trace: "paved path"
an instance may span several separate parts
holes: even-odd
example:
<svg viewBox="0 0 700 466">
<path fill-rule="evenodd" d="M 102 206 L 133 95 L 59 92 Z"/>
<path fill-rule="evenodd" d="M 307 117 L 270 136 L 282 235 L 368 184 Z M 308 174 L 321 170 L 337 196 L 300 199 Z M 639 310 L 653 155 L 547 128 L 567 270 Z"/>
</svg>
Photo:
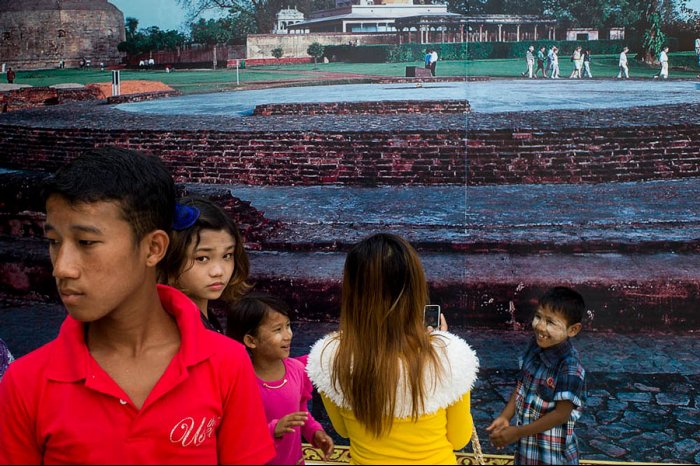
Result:
<svg viewBox="0 0 700 466">
<path fill-rule="evenodd" d="M 185 130 L 214 132 L 287 131 L 304 131 L 317 132 L 330 131 L 353 132 L 359 129 L 363 131 L 443 131 L 522 130 L 535 129 L 539 131 L 590 128 L 628 127 L 632 130 L 637 127 L 652 126 L 697 125 L 700 112 L 700 90 L 688 90 L 694 97 L 683 100 L 680 92 L 674 92 L 677 105 L 654 105 L 632 108 L 597 108 L 589 107 L 570 109 L 542 109 L 538 111 L 503 111 L 507 106 L 493 107 L 501 111 L 494 113 L 474 112 L 466 115 L 446 114 L 360 115 L 286 116 L 269 116 L 223 117 L 219 115 L 179 115 L 176 107 L 171 115 L 138 114 L 117 110 L 112 106 L 91 102 L 75 103 L 0 114 L 0 125 L 16 125 L 47 128 L 67 128 L 121 131 L 156 130 L 164 131 Z M 186 96 L 171 101 L 187 107 L 190 99 L 207 99 L 215 104 L 217 100 L 225 100 L 221 93 L 205 96 Z M 412 83 L 395 85 L 403 90 L 402 99 L 431 89 L 424 87 L 418 90 Z M 514 86 L 520 85 L 518 81 L 499 81 L 504 93 L 513 93 Z M 661 88 L 649 81 L 638 93 L 660 92 Z M 604 91 L 612 83 L 600 81 L 586 85 L 593 85 Z M 554 94 L 568 91 L 546 85 L 547 90 Z M 430 83 L 438 89 L 452 86 L 452 83 Z M 568 83 L 570 92 L 580 90 L 577 83 Z M 306 92 L 323 92 L 320 88 L 304 87 Z M 463 98 L 469 99 L 469 87 L 473 83 L 466 83 L 467 89 Z M 690 86 L 688 82 L 659 84 Z M 381 90 L 392 84 L 373 84 Z M 619 98 L 611 92 L 607 100 Z M 643 104 L 653 104 L 648 100 L 643 100 Z M 230 93 L 235 99 L 236 91 Z"/>
<path fill-rule="evenodd" d="M 700 339 L 694 334 L 675 335 L 658 333 L 640 334 L 593 333 L 584 331 L 574 340 L 588 373 L 589 395 L 583 415 L 577 426 L 582 457 L 602 460 L 700 463 L 700 363 Z M 451 326 L 451 330 L 466 339 L 476 349 L 481 365 L 479 379 L 473 393 L 472 403 L 475 422 L 486 453 L 500 453 L 490 446 L 485 428 L 503 407 L 512 390 L 518 366 L 518 358 L 527 343 L 530 333 L 526 331 L 498 331 Z M 65 312 L 60 305 L 46 303 L 33 305 L 27 303 L 19 307 L 0 308 L 0 334 L 16 356 L 20 356 L 46 342 L 56 335 Z M 305 354 L 314 341 L 336 328 L 337 323 L 302 322 L 294 324 L 293 355 Z M 312 411 L 325 425 L 329 425 L 317 397 Z M 512 454 L 512 446 L 504 452 Z"/>
<path fill-rule="evenodd" d="M 696 335 L 584 333 L 574 339 L 588 373 L 588 397 L 584 414 L 576 426 L 582 457 L 595 460 L 649 462 L 700 463 L 700 373 L 700 340 Z M 473 346 L 480 358 L 481 367 L 478 381 L 472 395 L 472 411 L 485 453 L 513 453 L 513 446 L 499 452 L 489 444 L 485 427 L 499 414 L 511 394 L 518 368 L 518 358 L 531 337 L 528 331 L 508 332 L 475 330 L 453 327 L 452 331 L 462 336 Z M 303 354 L 314 340 L 335 328 L 335 324 L 302 323 L 295 325 L 294 355 Z M 326 426 L 330 425 L 315 397 L 314 413 Z M 336 437 L 336 441 L 348 444 L 344 439 Z"/>
</svg>

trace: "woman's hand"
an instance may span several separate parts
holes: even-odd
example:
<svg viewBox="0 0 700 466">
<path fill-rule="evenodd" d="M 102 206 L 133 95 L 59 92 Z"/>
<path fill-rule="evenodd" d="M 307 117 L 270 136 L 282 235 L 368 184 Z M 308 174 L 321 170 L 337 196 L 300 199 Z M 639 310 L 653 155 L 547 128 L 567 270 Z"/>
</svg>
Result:
<svg viewBox="0 0 700 466">
<path fill-rule="evenodd" d="M 442 331 L 447 331 L 448 327 L 444 314 L 440 313 L 440 323 L 439 330 Z M 428 326 L 427 329 L 428 333 L 431 333 L 436 330 L 431 326 Z"/>
</svg>

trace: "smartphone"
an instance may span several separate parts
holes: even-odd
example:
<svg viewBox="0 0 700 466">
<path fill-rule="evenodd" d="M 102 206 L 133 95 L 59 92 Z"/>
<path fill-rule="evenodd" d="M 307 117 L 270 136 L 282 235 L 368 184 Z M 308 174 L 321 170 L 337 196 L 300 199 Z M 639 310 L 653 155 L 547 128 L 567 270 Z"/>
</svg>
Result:
<svg viewBox="0 0 700 466">
<path fill-rule="evenodd" d="M 425 326 L 432 326 L 437 331 L 440 327 L 440 321 L 441 309 L 440 305 L 426 305 L 424 309 L 424 322 Z"/>
</svg>

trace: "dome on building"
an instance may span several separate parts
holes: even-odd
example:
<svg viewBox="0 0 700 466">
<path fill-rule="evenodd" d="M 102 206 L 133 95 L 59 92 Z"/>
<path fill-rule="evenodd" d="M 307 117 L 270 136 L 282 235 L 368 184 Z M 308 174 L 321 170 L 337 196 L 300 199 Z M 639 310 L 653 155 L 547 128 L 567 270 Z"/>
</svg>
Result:
<svg viewBox="0 0 700 466">
<path fill-rule="evenodd" d="M 82 59 L 90 60 L 94 64 L 102 62 L 107 65 L 120 63 L 122 57 L 116 46 L 125 39 L 124 17 L 121 11 L 106 0 L 0 0 L 0 61 L 17 69 L 55 68 L 62 61 L 69 67 L 77 66 Z"/>
</svg>

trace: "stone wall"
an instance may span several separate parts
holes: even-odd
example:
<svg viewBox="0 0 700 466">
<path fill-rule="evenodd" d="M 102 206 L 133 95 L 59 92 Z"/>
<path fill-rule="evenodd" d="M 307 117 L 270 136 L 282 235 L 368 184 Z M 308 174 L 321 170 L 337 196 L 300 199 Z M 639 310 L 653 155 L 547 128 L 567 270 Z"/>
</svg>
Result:
<svg viewBox="0 0 700 466">
<path fill-rule="evenodd" d="M 380 34 L 337 33 L 312 33 L 308 34 L 255 34 L 247 36 L 246 59 L 274 58 L 270 50 L 278 48 L 283 48 L 283 57 L 308 57 L 307 48 L 314 42 L 318 42 L 322 45 L 343 45 L 357 41 L 357 45 L 388 44 L 397 43 L 397 37 L 395 33 Z"/>
<path fill-rule="evenodd" d="M 61 9 L 54 7 L 55 2 L 40 1 L 25 9 L 20 1 L 6 1 L 0 14 L 0 60 L 17 70 L 30 69 L 56 68 L 60 60 L 64 60 L 66 67 L 77 67 L 81 58 L 89 58 L 96 67 L 101 61 L 108 65 L 117 64 L 121 61 L 121 55 L 117 48 L 117 44 L 125 39 L 124 20 L 123 13 L 105 0 L 75 1 L 63 2 Z"/>
</svg>

